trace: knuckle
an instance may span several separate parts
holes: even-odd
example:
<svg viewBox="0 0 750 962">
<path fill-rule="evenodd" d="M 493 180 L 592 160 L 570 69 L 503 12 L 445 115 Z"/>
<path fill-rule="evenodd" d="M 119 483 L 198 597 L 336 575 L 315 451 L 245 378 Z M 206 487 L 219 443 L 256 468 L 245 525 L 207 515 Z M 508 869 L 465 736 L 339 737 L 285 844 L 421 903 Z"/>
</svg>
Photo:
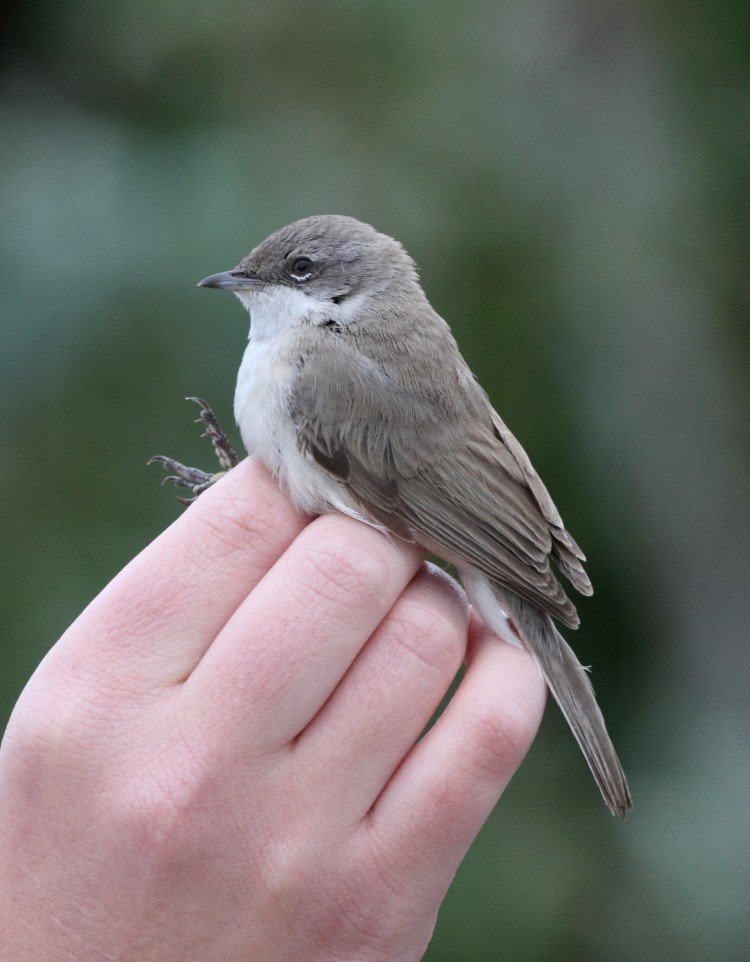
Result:
<svg viewBox="0 0 750 962">
<path fill-rule="evenodd" d="M 410 655 L 419 662 L 420 669 L 426 668 L 441 676 L 448 674 L 453 675 L 460 665 L 465 648 L 465 628 L 456 617 L 455 610 L 438 603 L 430 602 L 426 599 L 406 599 L 393 612 L 391 628 L 401 649 L 407 649 Z"/>
<path fill-rule="evenodd" d="M 108 720 L 95 688 L 85 679 L 71 682 L 53 672 L 48 672 L 40 675 L 22 696 L 15 708 L 7 733 L 22 753 L 72 758 L 91 749 L 93 744 L 109 736 Z"/>
<path fill-rule="evenodd" d="M 284 531 L 292 519 L 292 510 L 277 492 L 264 486 L 247 491 L 238 492 L 234 489 L 220 499 L 199 500 L 192 509 L 198 513 L 200 524 L 188 528 L 187 552 L 191 561 L 200 563 L 206 559 L 223 560 L 251 544 L 257 550 L 270 548 L 281 540 Z"/>
<path fill-rule="evenodd" d="M 24 759 L 27 764 L 33 759 L 46 754 L 59 754 L 64 748 L 67 738 L 63 727 L 60 723 L 58 714 L 37 701 L 33 703 L 25 693 L 15 707 L 3 738 L 3 750 L 19 759 Z"/>
<path fill-rule="evenodd" d="M 384 880 L 369 861 L 365 866 L 348 845 L 344 844 L 334 851 L 324 851 L 318 846 L 310 847 L 288 832 L 275 836 L 257 865 L 264 893 L 270 903 L 285 906 L 289 919 L 304 917 L 309 940 L 328 947 L 326 958 L 347 959 L 360 957 L 363 946 L 367 946 L 369 959 L 394 959 L 394 949 L 390 932 L 403 923 L 404 890 L 396 895 L 387 871 Z"/>
<path fill-rule="evenodd" d="M 362 946 L 368 945 L 368 958 L 386 960 L 395 957 L 392 933 L 409 924 L 410 891 L 407 885 L 398 883 L 399 873 L 387 865 L 377 866 L 374 860 L 364 867 L 355 859 L 348 858 L 338 868 L 337 874 L 329 886 L 329 898 L 319 907 L 318 922 L 322 932 L 335 933 L 335 941 L 344 958 L 356 957 Z"/>
<path fill-rule="evenodd" d="M 525 705 L 507 695 L 501 699 L 496 692 L 487 692 L 484 696 L 476 699 L 466 719 L 466 743 L 468 747 L 467 760 L 473 767 L 493 776 L 501 775 L 520 764 L 530 745 L 536 730 L 536 722 Z"/>
<path fill-rule="evenodd" d="M 198 852 L 210 842 L 212 829 L 211 802 L 213 783 L 209 766 L 200 764 L 200 759 L 189 757 L 185 751 L 173 751 L 170 755 L 151 758 L 134 773 L 121 773 L 111 781 L 108 794 L 114 818 L 123 826 L 140 850 L 155 861 L 163 863 Z"/>
<path fill-rule="evenodd" d="M 362 537 L 362 532 L 354 530 L 349 524 L 341 524 L 338 518 L 333 523 L 310 526 L 310 537 L 299 539 L 300 550 L 295 562 L 299 565 L 300 579 L 324 602 L 346 603 L 352 610 L 367 607 L 390 597 L 394 580 L 394 559 L 386 557 L 389 547 L 383 538 Z"/>
</svg>

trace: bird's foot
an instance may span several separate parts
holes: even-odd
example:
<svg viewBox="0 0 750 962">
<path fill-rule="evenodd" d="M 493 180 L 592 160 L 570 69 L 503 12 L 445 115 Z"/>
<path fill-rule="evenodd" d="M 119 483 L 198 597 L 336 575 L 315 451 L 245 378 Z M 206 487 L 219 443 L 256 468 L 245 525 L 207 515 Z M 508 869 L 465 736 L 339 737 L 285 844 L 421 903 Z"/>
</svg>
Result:
<svg viewBox="0 0 750 962">
<path fill-rule="evenodd" d="M 162 483 L 171 483 L 178 487 L 189 489 L 192 496 L 187 498 L 177 496 L 177 500 L 186 505 L 190 503 L 238 463 L 238 458 L 212 409 L 205 401 L 197 397 L 186 398 L 200 405 L 201 410 L 196 422 L 206 427 L 201 437 L 207 437 L 211 442 L 220 467 L 218 472 L 212 473 L 184 465 L 172 458 L 158 455 L 149 459 L 148 464 L 156 462 L 172 473 L 165 478 Z"/>
</svg>

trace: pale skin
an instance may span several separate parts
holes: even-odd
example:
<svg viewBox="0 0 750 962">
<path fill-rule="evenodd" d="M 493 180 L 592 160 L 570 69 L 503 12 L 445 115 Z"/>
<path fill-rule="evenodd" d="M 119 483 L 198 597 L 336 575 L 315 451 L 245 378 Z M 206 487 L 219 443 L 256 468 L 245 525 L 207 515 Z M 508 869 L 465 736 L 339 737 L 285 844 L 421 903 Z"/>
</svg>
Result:
<svg viewBox="0 0 750 962">
<path fill-rule="evenodd" d="M 461 594 L 447 577 L 425 565 L 422 552 L 353 519 L 331 514 L 311 522 L 297 513 L 259 462 L 249 459 L 216 484 L 114 579 L 75 622 L 39 667 L 17 705 L 0 752 L 0 956 L 19 962 L 60 959 L 94 962 L 245 962 L 249 959 L 372 962 L 418 960 L 426 949 L 441 901 L 462 858 L 522 760 L 537 730 L 546 697 L 542 679 L 527 653 L 495 639 L 468 611 Z M 467 673 L 446 712 L 426 737 L 416 742 L 462 661 Z"/>
</svg>

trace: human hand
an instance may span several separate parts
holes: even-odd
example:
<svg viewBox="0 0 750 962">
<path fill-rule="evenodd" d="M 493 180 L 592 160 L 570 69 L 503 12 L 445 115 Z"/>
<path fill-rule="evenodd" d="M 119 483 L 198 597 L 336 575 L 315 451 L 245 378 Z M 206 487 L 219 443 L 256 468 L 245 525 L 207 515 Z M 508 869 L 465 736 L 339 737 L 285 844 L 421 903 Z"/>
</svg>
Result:
<svg viewBox="0 0 750 962">
<path fill-rule="evenodd" d="M 18 962 L 60 959 L 129 962 L 212 962 L 216 960 L 417 960 L 426 948 L 438 909 L 455 870 L 531 743 L 541 716 L 545 686 L 527 653 L 496 641 L 466 610 L 463 598 L 446 576 L 424 565 L 421 552 L 354 520 L 331 514 L 310 522 L 296 513 L 259 463 L 247 459 L 213 487 L 106 587 L 45 658 L 16 705 L 0 755 L 0 957 Z M 416 742 L 464 658 L 467 672 L 445 713 L 422 741 Z"/>
</svg>

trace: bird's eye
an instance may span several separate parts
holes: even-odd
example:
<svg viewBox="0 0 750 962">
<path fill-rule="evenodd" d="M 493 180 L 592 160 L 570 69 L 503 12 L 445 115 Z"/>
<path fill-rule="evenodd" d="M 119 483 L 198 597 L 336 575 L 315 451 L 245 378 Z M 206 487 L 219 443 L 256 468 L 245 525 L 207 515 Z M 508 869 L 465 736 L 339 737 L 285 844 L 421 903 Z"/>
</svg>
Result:
<svg viewBox="0 0 750 962">
<path fill-rule="evenodd" d="M 296 279 L 301 280 L 310 274 L 313 265 L 312 260 L 306 257 L 300 257 L 295 260 L 292 265 L 291 270 Z"/>
</svg>

